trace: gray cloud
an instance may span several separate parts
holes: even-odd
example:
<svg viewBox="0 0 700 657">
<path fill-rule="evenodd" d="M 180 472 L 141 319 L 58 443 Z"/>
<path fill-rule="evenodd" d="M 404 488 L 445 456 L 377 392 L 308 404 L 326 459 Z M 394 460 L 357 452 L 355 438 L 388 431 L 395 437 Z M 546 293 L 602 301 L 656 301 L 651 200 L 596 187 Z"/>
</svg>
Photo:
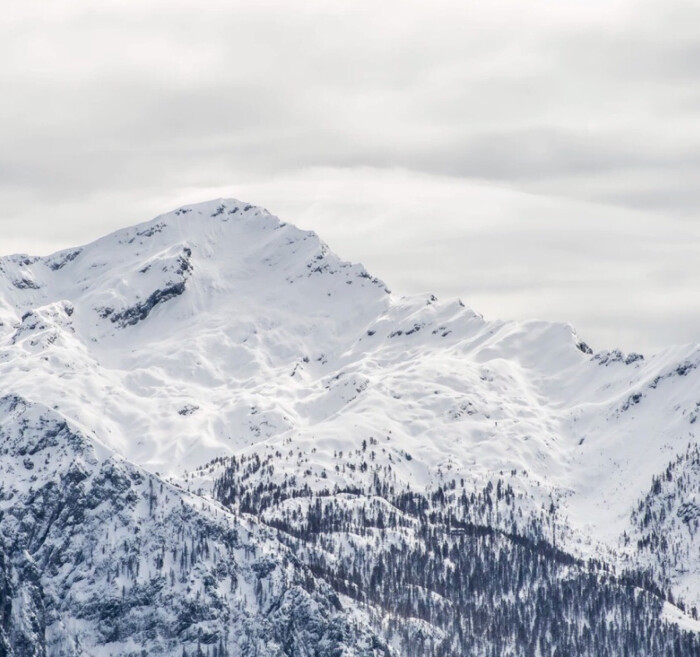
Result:
<svg viewBox="0 0 700 657">
<path fill-rule="evenodd" d="M 698 282 L 686 245 L 697 245 L 700 159 L 700 11 L 695 3 L 618 0 L 581 3 L 445 1 L 432 6 L 387 0 L 377 3 L 215 1 L 203 4 L 185 0 L 134 3 L 69 0 L 51 4 L 30 0 L 5 8 L 0 31 L 0 144 L 0 250 L 44 251 L 92 238 L 122 225 L 139 221 L 183 201 L 199 200 L 211 194 L 239 194 L 317 229 L 340 250 L 376 266 L 394 285 L 467 294 L 491 314 L 577 319 L 585 300 L 592 333 L 631 341 L 634 334 L 646 345 L 697 338 L 697 316 L 679 303 L 660 312 L 673 327 L 663 331 L 655 310 L 593 303 L 605 285 L 629 299 L 637 298 L 624 286 L 642 280 L 661 289 L 680 279 L 685 291 Z M 432 259 L 441 264 L 439 277 L 424 263 Z M 391 195 L 376 187 L 383 180 Z"/>
</svg>

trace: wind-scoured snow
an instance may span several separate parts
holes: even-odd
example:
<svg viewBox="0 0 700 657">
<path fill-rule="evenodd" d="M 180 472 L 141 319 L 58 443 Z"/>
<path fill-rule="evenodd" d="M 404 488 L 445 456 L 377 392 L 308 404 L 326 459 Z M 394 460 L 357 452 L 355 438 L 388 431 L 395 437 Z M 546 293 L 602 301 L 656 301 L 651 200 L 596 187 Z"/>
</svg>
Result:
<svg viewBox="0 0 700 657">
<path fill-rule="evenodd" d="M 222 456 L 273 458 L 275 469 L 250 475 L 273 483 L 297 476 L 313 490 L 371 485 L 373 473 L 384 467 L 398 488 L 428 492 L 454 479 L 478 487 L 503 474 L 521 497 L 524 510 L 554 507 L 557 521 L 553 539 L 578 556 L 604 558 L 621 567 L 640 559 L 636 544 L 641 531 L 632 514 L 668 465 L 697 442 L 700 410 L 700 348 L 696 345 L 669 348 L 654 355 L 593 352 L 566 323 L 489 321 L 457 300 L 439 300 L 432 295 L 399 298 L 361 266 L 342 261 L 313 233 L 302 231 L 257 207 L 227 198 L 182 208 L 84 246 L 41 258 L 19 255 L 0 258 L 0 396 L 15 396 L 50 408 L 107 455 L 208 497 L 223 468 Z M 700 512 L 668 538 L 685 557 L 665 563 L 664 579 L 687 603 L 700 603 L 700 558 L 695 540 Z"/>
</svg>

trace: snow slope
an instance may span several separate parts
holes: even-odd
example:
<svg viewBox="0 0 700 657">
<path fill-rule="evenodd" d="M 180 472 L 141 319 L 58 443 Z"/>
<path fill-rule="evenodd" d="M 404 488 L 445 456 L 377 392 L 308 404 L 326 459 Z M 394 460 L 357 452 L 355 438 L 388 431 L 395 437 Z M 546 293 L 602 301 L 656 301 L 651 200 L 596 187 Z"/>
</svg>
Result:
<svg viewBox="0 0 700 657">
<path fill-rule="evenodd" d="M 568 324 L 488 321 L 456 300 L 440 301 L 433 296 L 397 297 L 361 266 L 342 261 L 315 235 L 286 224 L 260 208 L 227 198 L 182 208 L 86 245 L 41 258 L 19 255 L 0 258 L 0 396 L 13 395 L 53 409 L 106 454 L 117 455 L 135 466 L 208 497 L 224 466 L 221 457 L 258 455 L 275 466 L 252 475 L 255 480 L 279 482 L 299 476 L 313 489 L 370 484 L 375 472 L 385 472 L 397 486 L 426 492 L 454 479 L 476 488 L 505 473 L 528 514 L 551 508 L 556 518 L 552 537 L 576 555 L 602 557 L 619 567 L 639 562 L 653 569 L 687 603 L 700 604 L 700 552 L 695 538 L 700 514 L 678 519 L 668 541 L 678 543 L 661 564 L 636 549 L 643 531 L 631 516 L 669 464 L 698 442 L 695 431 L 700 410 L 700 346 L 672 347 L 652 356 L 591 351 Z M 675 508 L 697 501 L 678 489 Z"/>
</svg>

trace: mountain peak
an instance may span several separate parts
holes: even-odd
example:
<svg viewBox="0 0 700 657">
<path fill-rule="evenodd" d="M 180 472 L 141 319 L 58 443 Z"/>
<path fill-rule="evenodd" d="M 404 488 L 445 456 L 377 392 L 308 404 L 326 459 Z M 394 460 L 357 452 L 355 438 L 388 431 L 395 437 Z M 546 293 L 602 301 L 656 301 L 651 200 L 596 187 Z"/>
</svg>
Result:
<svg viewBox="0 0 700 657">
<path fill-rule="evenodd" d="M 345 262 L 332 253 L 313 231 L 304 231 L 281 221 L 265 209 L 233 199 L 216 199 L 211 201 L 181 207 L 144 223 L 117 231 L 85 246 L 63 250 L 46 257 L 10 256 L 0 259 L 1 283 L 17 307 L 23 309 L 74 297 L 78 291 L 82 297 L 96 296 L 91 302 L 95 312 L 113 322 L 134 326 L 151 307 L 183 293 L 190 281 L 197 292 L 188 295 L 192 303 L 201 309 L 203 301 L 194 298 L 198 295 L 209 296 L 223 290 L 235 296 L 258 281 L 263 289 L 258 290 L 272 302 L 275 293 L 281 297 L 275 301 L 284 304 L 285 298 L 299 294 L 284 288 L 284 283 L 303 288 L 302 294 L 320 302 L 339 294 L 338 283 L 377 290 L 384 296 L 388 291 L 382 282 L 368 274 L 362 266 Z M 82 284 L 79 290 L 74 289 L 76 280 Z M 135 308 L 137 303 L 146 303 L 141 309 Z M 303 279 L 313 279 L 307 285 Z"/>
<path fill-rule="evenodd" d="M 699 515 L 696 438 L 700 352 L 677 349 L 647 358 L 619 352 L 593 354 L 568 324 L 488 321 L 458 301 L 442 301 L 431 295 L 395 297 L 360 265 L 341 260 L 312 232 L 300 230 L 258 207 L 228 198 L 182 207 L 89 244 L 45 257 L 15 256 L 0 259 L 0 600 L 12 600 L 10 633 L 0 625 L 0 647 L 49 643 L 46 653 L 133 655 L 135 645 L 150 655 L 202 654 L 202 644 L 219 656 L 247 653 L 332 654 L 363 656 L 469 654 L 483 642 L 475 654 L 528 653 L 533 644 L 517 627 L 540 627 L 539 646 L 560 635 L 564 610 L 571 636 L 556 651 L 572 655 L 594 635 L 587 628 L 610 627 L 610 619 L 634 619 L 598 636 L 589 654 L 615 654 L 620 645 L 639 647 L 636 620 L 654 629 L 644 654 L 672 654 L 656 647 L 678 644 L 677 627 L 663 625 L 663 615 L 691 629 L 699 624 L 659 597 L 660 585 L 697 604 Z M 483 627 L 482 600 L 497 606 L 498 631 Z M 634 560 L 658 579 L 634 573 L 617 578 Z M 533 600 L 574 600 L 576 607 L 532 605 Z M 502 628 L 515 628 L 504 643 Z"/>
<path fill-rule="evenodd" d="M 226 400 L 247 381 L 253 388 L 273 379 L 281 385 L 296 371 L 296 382 L 305 379 L 316 364 L 336 359 L 355 344 L 392 304 L 388 288 L 360 265 L 341 260 L 313 233 L 283 222 L 264 209 L 232 199 L 217 199 L 203 203 L 184 206 L 141 224 L 115 232 L 87 245 L 61 251 L 46 257 L 12 256 L 0 260 L 0 339 L 9 346 L 3 357 L 19 352 L 27 361 L 26 375 L 18 377 L 12 391 L 53 403 L 85 427 L 94 427 L 115 450 L 143 464 L 178 473 L 194 449 L 197 463 L 240 446 L 240 441 L 231 442 L 230 429 L 218 421 L 208 439 L 199 431 L 191 431 L 205 414 L 180 410 L 205 408 L 202 398 L 231 407 L 235 427 L 243 420 L 246 436 L 250 432 L 247 412 L 241 415 L 240 400 Z M 265 433 L 292 425 L 289 413 L 277 409 L 265 415 Z M 167 448 L 152 430 L 156 420 L 168 427 L 173 439 Z M 75 380 L 75 394 L 65 399 L 56 380 L 65 377 Z M 82 399 L 100 399 L 101 411 L 96 415 L 88 413 Z M 152 435 L 135 441 L 134 437 L 145 430 Z M 113 397 L 115 387 L 129 393 Z M 250 407 L 257 405 L 255 393 L 250 396 Z"/>
</svg>

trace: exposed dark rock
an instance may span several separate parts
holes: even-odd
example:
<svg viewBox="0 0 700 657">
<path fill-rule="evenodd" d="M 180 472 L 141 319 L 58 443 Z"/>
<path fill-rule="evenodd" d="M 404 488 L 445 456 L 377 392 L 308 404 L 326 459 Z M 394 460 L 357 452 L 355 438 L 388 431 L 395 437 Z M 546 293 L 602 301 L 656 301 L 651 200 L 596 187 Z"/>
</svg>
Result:
<svg viewBox="0 0 700 657">
<path fill-rule="evenodd" d="M 76 249 L 60 254 L 52 259 L 46 261 L 47 266 L 53 271 L 57 271 L 61 269 L 69 263 L 73 261 L 82 253 L 82 249 Z"/>
<path fill-rule="evenodd" d="M 687 376 L 692 371 L 697 368 L 698 364 L 697 362 L 686 361 L 679 364 L 672 370 L 662 375 L 657 375 L 649 385 L 649 387 L 655 389 L 661 381 L 676 376 Z"/>
<path fill-rule="evenodd" d="M 161 232 L 166 228 L 167 228 L 167 224 L 160 222 L 143 230 L 137 231 L 136 235 L 140 237 L 150 237 Z"/>
<path fill-rule="evenodd" d="M 182 280 L 162 289 L 159 289 L 150 294 L 146 300 L 122 311 L 116 312 L 111 309 L 102 309 L 99 314 L 103 317 L 109 316 L 110 320 L 122 327 L 133 325 L 147 318 L 151 311 L 159 304 L 181 295 L 185 292 L 186 284 L 184 280 Z"/>
<path fill-rule="evenodd" d="M 13 280 L 13 285 L 18 289 L 24 290 L 31 289 L 35 290 L 40 289 L 40 286 L 34 281 L 30 279 L 25 277 L 26 278 L 17 279 Z"/>
<path fill-rule="evenodd" d="M 641 354 L 633 352 L 627 355 L 618 349 L 610 351 L 606 351 L 595 354 L 594 359 L 601 365 L 608 366 L 615 363 L 622 363 L 626 365 L 630 365 L 639 361 L 644 360 L 644 356 Z"/>
<path fill-rule="evenodd" d="M 191 404 L 187 404 L 178 410 L 178 414 L 182 416 L 186 416 L 191 415 L 200 409 L 198 405 Z"/>
<path fill-rule="evenodd" d="M 628 397 L 628 398 L 624 403 L 621 408 L 622 411 L 627 411 L 630 407 L 634 405 L 639 404 L 643 396 L 641 393 L 634 393 Z"/>
</svg>

